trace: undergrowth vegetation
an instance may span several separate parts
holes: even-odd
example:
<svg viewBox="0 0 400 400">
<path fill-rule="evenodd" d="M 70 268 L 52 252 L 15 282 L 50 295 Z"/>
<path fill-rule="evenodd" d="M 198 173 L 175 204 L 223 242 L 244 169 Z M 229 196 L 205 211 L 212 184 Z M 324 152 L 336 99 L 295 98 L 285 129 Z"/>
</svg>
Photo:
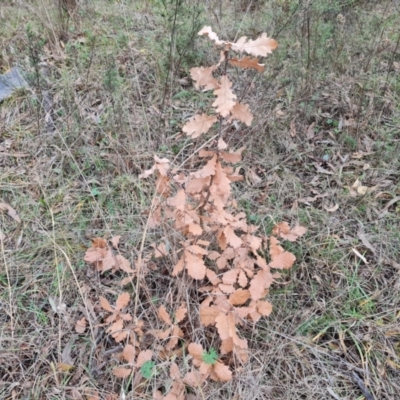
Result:
<svg viewBox="0 0 400 400">
<path fill-rule="evenodd" d="M 312 399 L 397 399 L 400 385 L 399 274 L 400 235 L 399 136 L 400 9 L 396 1 L 341 0 L 201 1 L 173 0 L 18 0 L 0 1 L 0 75 L 18 65 L 30 85 L 0 103 L 0 398 L 9 399 Z"/>
</svg>

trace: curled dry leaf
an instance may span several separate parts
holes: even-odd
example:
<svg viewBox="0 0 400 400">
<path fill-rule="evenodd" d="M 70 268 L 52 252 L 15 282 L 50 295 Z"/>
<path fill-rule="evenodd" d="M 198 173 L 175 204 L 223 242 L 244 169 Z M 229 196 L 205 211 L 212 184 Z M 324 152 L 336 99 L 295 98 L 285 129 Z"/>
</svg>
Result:
<svg viewBox="0 0 400 400">
<path fill-rule="evenodd" d="M 278 47 L 278 43 L 274 39 L 268 38 L 265 32 L 261 34 L 261 36 L 254 40 L 247 41 L 247 37 L 241 37 L 237 42 L 232 45 L 232 48 L 234 51 L 245 52 L 256 57 L 259 56 L 265 57 Z"/>
<path fill-rule="evenodd" d="M 339 209 L 339 205 L 337 204 L 335 204 L 335 205 L 331 207 L 325 206 L 324 207 L 326 211 L 330 212 L 334 212 L 338 210 Z"/>
<path fill-rule="evenodd" d="M 215 32 L 213 32 L 210 26 L 204 26 L 198 33 L 198 35 L 205 35 L 209 37 L 210 39 L 210 40 L 214 41 L 216 45 L 221 45 L 225 43 L 224 41 L 219 40 L 219 39 Z"/>
<path fill-rule="evenodd" d="M 252 58 L 248 56 L 244 57 L 240 59 L 236 58 L 229 59 L 229 63 L 235 66 L 243 68 L 251 68 L 256 70 L 259 72 L 263 72 L 264 70 L 264 65 L 266 64 L 259 64 L 258 61 L 260 61 L 256 58 Z"/>
</svg>

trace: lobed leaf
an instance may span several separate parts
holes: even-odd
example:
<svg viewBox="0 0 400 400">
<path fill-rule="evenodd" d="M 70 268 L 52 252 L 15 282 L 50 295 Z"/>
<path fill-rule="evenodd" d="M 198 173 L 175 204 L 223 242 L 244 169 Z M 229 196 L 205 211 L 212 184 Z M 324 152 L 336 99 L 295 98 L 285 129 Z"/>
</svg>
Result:
<svg viewBox="0 0 400 400">
<path fill-rule="evenodd" d="M 206 114 L 198 114 L 193 117 L 183 126 L 182 131 L 194 139 L 198 137 L 202 134 L 208 132 L 211 127 L 214 123 L 218 121 L 218 118 L 215 116 L 210 116 Z"/>
<path fill-rule="evenodd" d="M 215 101 L 213 102 L 212 106 L 216 108 L 216 110 L 221 116 L 226 117 L 228 116 L 236 103 L 236 96 L 231 90 L 232 83 L 226 75 L 221 77 L 220 87 L 213 92 L 217 97 Z"/>
</svg>

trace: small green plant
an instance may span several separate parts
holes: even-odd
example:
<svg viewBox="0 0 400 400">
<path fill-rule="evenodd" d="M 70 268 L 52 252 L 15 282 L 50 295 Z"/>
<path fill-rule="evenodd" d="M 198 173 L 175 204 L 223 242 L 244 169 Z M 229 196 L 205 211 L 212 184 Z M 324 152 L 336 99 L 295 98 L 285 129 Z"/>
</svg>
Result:
<svg viewBox="0 0 400 400">
<path fill-rule="evenodd" d="M 140 372 L 145 379 L 150 379 L 152 376 L 154 372 L 155 368 L 155 364 L 153 361 L 149 360 L 150 361 L 146 361 L 142 366 L 141 365 Z"/>
<path fill-rule="evenodd" d="M 218 354 L 214 348 L 209 348 L 211 349 L 207 352 L 208 351 L 204 351 L 202 358 L 202 359 L 206 364 L 210 365 L 214 365 L 218 359 Z"/>
</svg>

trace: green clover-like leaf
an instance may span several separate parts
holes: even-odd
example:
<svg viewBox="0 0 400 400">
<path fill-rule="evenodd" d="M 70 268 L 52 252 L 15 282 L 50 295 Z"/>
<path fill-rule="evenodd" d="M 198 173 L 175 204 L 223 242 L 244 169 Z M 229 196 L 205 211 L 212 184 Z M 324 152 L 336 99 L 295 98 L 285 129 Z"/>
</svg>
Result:
<svg viewBox="0 0 400 400">
<path fill-rule="evenodd" d="M 202 360 L 207 364 L 210 365 L 214 365 L 216 362 L 218 358 L 218 355 L 215 349 L 214 348 L 210 348 L 209 352 L 205 351 L 204 352 L 202 356 Z"/>
<path fill-rule="evenodd" d="M 140 372 L 144 378 L 149 379 L 150 379 L 153 374 L 155 364 L 154 362 L 150 360 L 151 361 L 147 361 L 141 366 L 140 371 Z"/>
</svg>

